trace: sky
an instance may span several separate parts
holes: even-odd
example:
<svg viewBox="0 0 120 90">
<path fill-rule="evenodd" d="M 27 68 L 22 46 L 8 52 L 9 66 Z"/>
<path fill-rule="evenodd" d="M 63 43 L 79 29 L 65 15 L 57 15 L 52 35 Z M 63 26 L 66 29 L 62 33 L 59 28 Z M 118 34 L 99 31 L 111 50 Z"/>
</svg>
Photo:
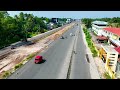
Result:
<svg viewBox="0 0 120 90">
<path fill-rule="evenodd" d="M 42 17 L 55 18 L 71 18 L 75 19 L 88 18 L 103 18 L 108 17 L 109 18 L 116 17 L 120 17 L 120 11 L 8 11 L 9 15 L 11 16 L 18 15 L 20 12 L 34 14 L 32 15 L 40 17 L 44 16 Z"/>
</svg>

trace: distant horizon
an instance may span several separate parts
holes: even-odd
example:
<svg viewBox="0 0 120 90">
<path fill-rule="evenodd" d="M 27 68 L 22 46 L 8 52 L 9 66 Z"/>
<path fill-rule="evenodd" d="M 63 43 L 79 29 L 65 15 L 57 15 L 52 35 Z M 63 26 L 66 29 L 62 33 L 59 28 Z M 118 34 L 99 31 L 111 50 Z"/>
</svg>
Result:
<svg viewBox="0 0 120 90">
<path fill-rule="evenodd" d="M 88 18 L 94 18 L 92 19 L 97 18 L 107 18 L 120 17 L 120 11 L 6 11 L 8 12 L 10 16 L 14 17 L 15 15 L 19 15 L 20 12 L 31 14 L 33 14 L 35 16 L 40 17 L 55 18 L 71 18 L 75 19 Z"/>
</svg>

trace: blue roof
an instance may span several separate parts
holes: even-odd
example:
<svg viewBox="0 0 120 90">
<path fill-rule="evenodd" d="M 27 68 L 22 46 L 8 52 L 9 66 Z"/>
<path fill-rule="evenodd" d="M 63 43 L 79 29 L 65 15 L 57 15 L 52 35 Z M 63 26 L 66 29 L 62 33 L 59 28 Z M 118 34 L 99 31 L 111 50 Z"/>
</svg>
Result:
<svg viewBox="0 0 120 90">
<path fill-rule="evenodd" d="M 109 22 L 99 21 L 94 21 L 91 23 L 95 24 L 99 24 L 99 25 L 101 24 L 104 25 L 102 24 L 107 25 L 108 23 Z"/>
</svg>

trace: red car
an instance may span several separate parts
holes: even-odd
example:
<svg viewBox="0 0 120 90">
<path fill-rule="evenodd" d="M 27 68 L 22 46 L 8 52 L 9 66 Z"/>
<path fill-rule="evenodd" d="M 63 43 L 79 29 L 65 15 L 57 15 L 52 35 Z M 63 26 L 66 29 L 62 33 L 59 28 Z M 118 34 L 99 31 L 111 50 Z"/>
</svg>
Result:
<svg viewBox="0 0 120 90">
<path fill-rule="evenodd" d="M 42 56 L 36 56 L 34 61 L 35 63 L 39 63 L 42 62 L 43 58 Z"/>
</svg>

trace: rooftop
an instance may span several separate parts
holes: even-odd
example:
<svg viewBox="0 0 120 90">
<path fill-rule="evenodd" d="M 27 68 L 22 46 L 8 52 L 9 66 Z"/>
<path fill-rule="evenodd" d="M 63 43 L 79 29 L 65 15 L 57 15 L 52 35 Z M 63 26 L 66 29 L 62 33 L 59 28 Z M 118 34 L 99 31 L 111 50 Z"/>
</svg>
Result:
<svg viewBox="0 0 120 90">
<path fill-rule="evenodd" d="M 107 28 L 104 28 L 104 30 L 111 32 L 114 34 L 118 35 L 119 37 L 120 35 L 120 28 L 109 27 L 105 27 Z"/>
<path fill-rule="evenodd" d="M 114 49 L 115 48 L 107 45 L 105 45 L 103 46 L 102 44 L 103 49 L 107 52 L 115 53 L 119 53 Z"/>
<path fill-rule="evenodd" d="M 109 23 L 102 21 L 94 21 L 91 23 L 95 24 L 102 25 L 107 25 Z"/>
</svg>

